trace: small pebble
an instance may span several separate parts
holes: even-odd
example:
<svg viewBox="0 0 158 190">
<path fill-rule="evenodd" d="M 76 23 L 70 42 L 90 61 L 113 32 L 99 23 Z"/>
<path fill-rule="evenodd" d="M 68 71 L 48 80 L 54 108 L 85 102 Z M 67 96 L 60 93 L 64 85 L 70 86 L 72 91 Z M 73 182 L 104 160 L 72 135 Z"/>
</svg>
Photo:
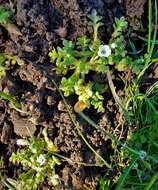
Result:
<svg viewBox="0 0 158 190">
<path fill-rule="evenodd" d="M 50 106 L 55 104 L 55 101 L 53 97 L 52 96 L 48 96 L 47 99 L 47 105 L 49 105 Z"/>
</svg>

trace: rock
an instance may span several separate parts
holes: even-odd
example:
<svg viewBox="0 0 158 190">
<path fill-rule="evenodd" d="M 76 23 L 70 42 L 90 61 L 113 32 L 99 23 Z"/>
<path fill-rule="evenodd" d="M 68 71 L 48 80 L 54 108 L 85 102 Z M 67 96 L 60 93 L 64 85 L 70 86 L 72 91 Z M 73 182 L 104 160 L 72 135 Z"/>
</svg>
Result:
<svg viewBox="0 0 158 190">
<path fill-rule="evenodd" d="M 154 77 L 152 78 L 158 79 L 158 62 L 154 71 Z"/>
<path fill-rule="evenodd" d="M 14 127 L 14 131 L 18 136 L 23 137 L 32 137 L 34 134 L 36 130 L 36 127 L 32 122 L 25 119 L 21 119 L 21 117 L 18 121 L 18 119 L 14 119 L 13 121 Z"/>
<path fill-rule="evenodd" d="M 0 139 L 2 143 L 7 144 L 11 137 L 13 132 L 13 130 L 12 126 L 8 124 L 5 122 L 2 129 L 1 139 Z"/>
</svg>

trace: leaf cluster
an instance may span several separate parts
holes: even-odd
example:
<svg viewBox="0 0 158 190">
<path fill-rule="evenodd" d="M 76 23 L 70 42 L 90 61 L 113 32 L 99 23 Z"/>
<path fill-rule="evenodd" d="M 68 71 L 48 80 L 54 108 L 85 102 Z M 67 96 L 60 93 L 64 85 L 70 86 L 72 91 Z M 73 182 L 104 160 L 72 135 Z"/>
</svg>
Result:
<svg viewBox="0 0 158 190">
<path fill-rule="evenodd" d="M 119 71 L 126 71 L 133 68 L 138 72 L 138 68 L 140 69 L 142 68 L 135 65 L 141 65 L 144 61 L 143 59 L 135 60 L 133 62 L 132 58 L 127 55 L 125 39 L 124 38 L 123 33 L 127 26 L 127 22 L 125 21 L 124 17 L 116 18 L 114 26 L 114 31 L 111 38 L 107 46 L 104 46 L 104 43 L 97 38 L 99 26 L 103 25 L 101 21 L 102 17 L 97 15 L 96 11 L 92 9 L 92 13 L 88 17 L 90 20 L 94 30 L 94 37 L 95 38 L 91 39 L 86 36 L 79 37 L 74 45 L 71 41 L 63 40 L 63 47 L 53 48 L 49 55 L 51 62 L 56 63 L 56 72 L 62 75 L 63 77 L 61 81 L 60 88 L 64 93 L 65 96 L 70 96 L 68 95 L 74 94 L 78 95 L 78 101 L 85 105 L 88 109 L 92 104 L 98 112 L 104 112 L 103 101 L 103 97 L 102 93 L 105 91 L 106 85 L 98 80 L 94 79 L 89 79 L 92 73 L 104 75 L 106 74 L 109 66 L 111 65 Z M 105 49 L 108 46 L 108 50 Z M 107 55 L 107 51 L 109 51 Z"/>
<path fill-rule="evenodd" d="M 2 80 L 5 76 L 7 71 L 13 68 L 15 64 L 21 65 L 24 64 L 24 61 L 17 56 L 12 56 L 8 54 L 2 53 L 0 53 L 0 80 Z"/>
<path fill-rule="evenodd" d="M 10 161 L 14 162 L 12 163 L 17 163 L 22 165 L 24 172 L 23 172 L 19 175 L 18 182 L 17 180 L 19 189 L 28 190 L 33 190 L 37 189 L 38 185 L 46 180 L 53 186 L 55 186 L 59 184 L 59 177 L 55 172 L 55 166 L 60 164 L 59 160 L 53 155 L 53 150 L 54 149 L 50 150 L 50 146 L 48 143 L 48 139 L 46 135 L 43 139 L 43 137 L 39 138 L 31 138 L 27 140 L 22 140 L 25 144 L 26 145 L 21 148 L 19 148 L 17 152 L 11 154 Z M 41 155 L 44 157 L 44 162 L 40 163 L 38 160 Z M 46 141 L 47 138 L 47 143 Z M 49 146 L 49 151 L 48 149 Z"/>
<path fill-rule="evenodd" d="M 95 83 L 94 81 L 90 81 L 86 82 L 85 80 L 90 71 L 94 71 L 98 73 L 105 73 L 106 71 L 106 65 L 104 61 L 97 56 L 98 46 L 97 48 L 93 48 L 93 41 L 87 37 L 86 36 L 82 36 L 77 39 L 76 45 L 75 45 L 70 41 L 64 40 L 63 43 L 63 48 L 58 47 L 56 51 L 55 47 L 49 54 L 50 57 L 52 62 L 56 61 L 56 72 L 59 74 L 65 75 L 67 77 L 63 77 L 61 83 L 60 88 L 64 93 L 65 97 L 75 93 L 79 96 L 79 100 L 81 101 L 82 100 L 86 105 L 89 108 L 93 101 L 93 103 L 98 111 L 103 111 L 102 99 L 103 99 L 102 95 L 100 93 L 102 89 L 95 89 Z"/>
<path fill-rule="evenodd" d="M 0 24 L 5 24 L 9 22 L 12 15 L 12 13 L 3 7 L 0 7 Z"/>
</svg>

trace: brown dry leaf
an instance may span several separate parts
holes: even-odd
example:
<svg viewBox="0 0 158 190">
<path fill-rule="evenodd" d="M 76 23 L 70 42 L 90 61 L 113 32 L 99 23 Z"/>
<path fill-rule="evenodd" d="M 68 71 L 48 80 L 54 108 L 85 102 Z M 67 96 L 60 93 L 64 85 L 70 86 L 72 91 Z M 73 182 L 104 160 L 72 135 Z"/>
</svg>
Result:
<svg viewBox="0 0 158 190">
<path fill-rule="evenodd" d="M 3 27 L 11 34 L 13 34 L 17 36 L 22 36 L 22 34 L 16 26 L 12 23 L 5 23 L 7 24 L 3 24 Z"/>
<path fill-rule="evenodd" d="M 74 105 L 74 109 L 76 113 L 79 113 L 83 111 L 87 106 L 83 101 L 79 101 Z"/>
</svg>

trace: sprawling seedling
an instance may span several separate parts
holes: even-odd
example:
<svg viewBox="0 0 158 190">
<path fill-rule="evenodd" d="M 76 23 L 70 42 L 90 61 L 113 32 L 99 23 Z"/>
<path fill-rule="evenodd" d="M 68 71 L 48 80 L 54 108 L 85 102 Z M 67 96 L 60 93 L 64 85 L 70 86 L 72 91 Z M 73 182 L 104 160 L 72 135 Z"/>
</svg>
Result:
<svg viewBox="0 0 158 190">
<path fill-rule="evenodd" d="M 103 93 L 106 88 L 106 84 L 98 80 L 89 78 L 92 72 L 96 75 L 97 74 L 103 75 L 107 73 L 109 65 L 113 65 L 118 71 L 124 71 L 130 68 L 135 65 L 131 58 L 127 55 L 127 51 L 125 49 L 125 42 L 123 32 L 127 28 L 127 23 L 123 17 L 119 18 L 121 19 L 116 18 L 114 26 L 114 31 L 110 40 L 108 44 L 106 44 L 98 38 L 98 31 L 99 27 L 103 25 L 101 21 L 102 17 L 98 16 L 95 10 L 89 15 L 90 23 L 93 27 L 94 32 L 93 39 L 91 39 L 86 36 L 79 37 L 74 45 L 71 41 L 65 40 L 63 42 L 63 47 L 53 48 L 49 55 L 51 62 L 56 63 L 56 72 L 62 75 L 63 77 L 61 81 L 60 88 L 64 93 L 65 97 L 75 93 L 78 97 L 78 101 L 74 108 L 78 112 L 83 110 L 84 108 L 88 108 L 92 105 L 99 112 L 104 112 L 103 99 Z M 140 59 L 138 63 L 143 62 Z"/>
</svg>

